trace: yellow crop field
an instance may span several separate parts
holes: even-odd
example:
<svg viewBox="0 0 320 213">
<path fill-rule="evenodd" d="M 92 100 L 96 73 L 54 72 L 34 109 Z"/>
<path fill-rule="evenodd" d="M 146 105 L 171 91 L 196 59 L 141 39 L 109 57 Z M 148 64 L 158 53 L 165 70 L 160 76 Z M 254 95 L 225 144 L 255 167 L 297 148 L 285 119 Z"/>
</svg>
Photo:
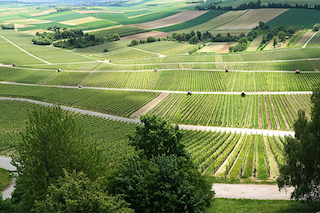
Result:
<svg viewBox="0 0 320 213">
<path fill-rule="evenodd" d="M 66 21 L 60 22 L 59 23 L 67 25 L 76 26 L 76 25 L 88 23 L 96 21 L 102 20 L 104 19 L 97 19 L 93 17 L 84 17 L 86 18 L 82 18 L 70 20 Z"/>
</svg>

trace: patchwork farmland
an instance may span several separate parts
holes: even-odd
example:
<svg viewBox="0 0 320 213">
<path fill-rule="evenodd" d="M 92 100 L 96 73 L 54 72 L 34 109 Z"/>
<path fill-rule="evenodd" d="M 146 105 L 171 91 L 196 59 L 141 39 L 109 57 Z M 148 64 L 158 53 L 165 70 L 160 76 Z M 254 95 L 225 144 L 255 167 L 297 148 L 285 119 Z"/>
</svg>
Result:
<svg viewBox="0 0 320 213">
<path fill-rule="evenodd" d="M 302 47 L 313 35 L 312 31 L 302 30 L 292 36 L 285 48 L 279 49 L 273 47 L 269 50 L 258 50 L 264 35 L 259 35 L 244 52 L 229 53 L 229 46 L 235 46 L 238 41 L 226 42 L 212 42 L 208 40 L 195 44 L 174 40 L 173 33 L 208 32 L 215 34 L 222 32 L 246 32 L 259 25 L 260 20 L 276 27 L 278 23 L 288 26 L 296 24 L 292 18 L 295 13 L 301 14 L 306 27 L 312 28 L 316 18 L 311 20 L 307 13 L 318 17 L 320 13 L 314 10 L 290 9 L 251 9 L 235 11 L 217 10 L 195 11 L 185 6 L 185 2 L 178 2 L 175 8 L 165 9 L 165 7 L 141 9 L 137 6 L 124 10 L 113 7 L 109 10 L 90 10 L 78 9 L 63 11 L 44 9 L 31 10 L 25 15 L 19 13 L 8 16 L 0 13 L 0 22 L 5 24 L 12 23 L 16 24 L 15 30 L 0 30 L 0 97 L 24 98 L 129 118 L 133 114 L 163 93 L 170 93 L 146 112 L 173 121 L 174 123 L 200 127 L 220 127 L 225 129 L 221 132 L 184 130 L 183 142 L 192 158 L 203 175 L 242 182 L 257 182 L 274 183 L 279 173 L 278 164 L 283 163 L 285 138 L 276 134 L 266 135 L 250 135 L 250 130 L 268 130 L 272 132 L 283 131 L 291 135 L 300 110 L 305 110 L 307 119 L 311 119 L 312 104 L 310 99 L 314 86 L 320 83 L 320 36 L 318 32 L 303 49 Z M 134 132 L 135 124 L 110 120 L 84 115 L 76 115 L 77 123 L 82 124 L 90 137 L 89 142 L 95 141 L 108 150 L 105 154 L 111 163 L 116 163 L 122 156 L 134 154 L 134 150 L 127 145 L 125 134 Z M 32 108 L 33 104 L 21 102 L 0 100 L 1 122 L 0 134 L 0 155 L 15 153 L 14 140 L 20 140 L 18 132 L 24 128 L 28 110 Z M 63 49 L 48 45 L 34 45 L 32 40 L 37 32 L 52 33 L 47 29 L 57 25 L 62 29 L 80 30 L 96 37 L 106 38 L 118 34 L 120 40 L 109 42 L 102 42 L 98 45 L 82 48 Z M 132 39 L 143 40 L 154 36 L 156 41 L 131 45 Z M 228 128 L 245 129 L 249 132 L 237 133 L 228 130 Z M 243 90 L 246 97 L 239 96 Z"/>
</svg>

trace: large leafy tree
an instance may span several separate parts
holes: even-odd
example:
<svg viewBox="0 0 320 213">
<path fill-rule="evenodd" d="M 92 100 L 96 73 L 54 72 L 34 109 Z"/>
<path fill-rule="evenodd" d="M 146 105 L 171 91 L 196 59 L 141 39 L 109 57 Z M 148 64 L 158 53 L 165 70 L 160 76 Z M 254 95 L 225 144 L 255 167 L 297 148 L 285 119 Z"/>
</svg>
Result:
<svg viewBox="0 0 320 213">
<path fill-rule="evenodd" d="M 138 156 L 128 157 L 121 166 L 115 181 L 115 192 L 123 195 L 123 198 L 130 203 L 132 208 L 139 212 L 201 212 L 205 205 L 209 205 L 214 193 L 211 189 L 211 185 L 201 174 L 188 156 L 186 151 L 183 145 L 180 141 L 183 135 L 178 126 L 174 126 L 167 120 L 155 117 L 154 115 L 145 115 L 140 119 L 145 126 L 137 126 L 137 131 L 130 138 L 130 143 L 140 151 Z"/>
<path fill-rule="evenodd" d="M 73 213 L 76 212 L 92 212 L 115 213 L 119 212 L 124 213 L 130 213 L 134 211 L 129 208 L 127 203 L 119 197 L 114 197 L 110 196 L 105 192 L 101 191 L 99 181 L 92 181 L 82 172 L 78 173 L 74 171 L 71 174 L 64 170 L 64 176 L 59 178 L 56 184 L 51 185 L 48 190 L 48 193 L 45 200 L 41 201 L 36 201 L 35 207 L 32 212 L 46 213 L 57 212 Z"/>
<path fill-rule="evenodd" d="M 313 104 L 310 122 L 306 117 L 305 112 L 301 110 L 298 113 L 298 118 L 294 124 L 295 134 L 295 138 L 291 137 L 287 137 L 284 145 L 285 153 L 285 163 L 280 166 L 280 175 L 278 179 L 278 184 L 279 188 L 282 188 L 290 186 L 294 186 L 294 191 L 292 194 L 292 198 L 299 199 L 319 200 L 320 194 L 320 86 L 313 90 L 311 100 Z"/>
<path fill-rule="evenodd" d="M 76 124 L 71 113 L 63 110 L 59 107 L 53 107 L 37 106 L 29 115 L 29 120 L 26 125 L 26 129 L 22 134 L 22 141 L 16 144 L 16 148 L 18 152 L 17 156 L 13 158 L 13 164 L 17 167 L 18 177 L 16 183 L 16 188 L 13 194 L 13 202 L 18 203 L 22 202 L 26 211 L 30 210 L 33 206 L 35 200 L 44 200 L 48 186 L 56 182 L 59 177 L 63 175 L 63 168 L 70 172 L 74 170 L 84 171 L 93 181 L 104 172 L 105 166 L 103 162 L 102 152 L 95 143 L 90 144 L 86 143 L 83 131 Z"/>
<path fill-rule="evenodd" d="M 173 126 L 169 121 L 161 118 L 159 118 L 154 115 L 150 115 L 146 114 L 141 117 L 141 122 L 145 125 L 140 125 L 136 127 L 136 130 L 133 135 L 129 135 L 129 141 L 130 145 L 134 146 L 136 150 L 142 151 L 145 156 L 150 159 L 154 156 L 162 155 L 163 154 L 167 155 L 174 154 L 178 156 L 182 156 L 187 157 L 187 154 L 183 144 L 180 141 L 183 135 L 179 129 L 178 125 Z"/>
</svg>

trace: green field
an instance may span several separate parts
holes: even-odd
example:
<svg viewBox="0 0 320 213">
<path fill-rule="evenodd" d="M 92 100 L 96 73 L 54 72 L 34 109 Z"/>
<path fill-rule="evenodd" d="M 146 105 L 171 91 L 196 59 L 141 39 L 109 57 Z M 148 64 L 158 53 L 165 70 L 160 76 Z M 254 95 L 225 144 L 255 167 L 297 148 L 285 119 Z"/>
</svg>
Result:
<svg viewBox="0 0 320 213">
<path fill-rule="evenodd" d="M 267 24 L 272 27 L 283 25 L 287 27 L 292 26 L 303 26 L 306 28 L 312 28 L 314 24 L 319 22 L 320 16 L 320 12 L 319 10 L 301 9 L 290 9 L 277 17 L 266 23 Z M 299 17 L 298 19 L 296 18 Z"/>
<path fill-rule="evenodd" d="M 306 111 L 306 116 L 310 118 L 310 110 L 311 106 L 310 99 L 310 95 L 249 95 L 244 98 L 239 95 L 194 95 L 190 96 L 179 94 L 170 94 L 153 109 L 149 112 L 168 119 L 172 120 L 177 123 L 208 126 L 220 126 L 244 128 L 252 128 L 293 130 L 293 123 L 297 118 L 299 108 Z"/>
<path fill-rule="evenodd" d="M 124 13 L 98 13 L 98 18 L 103 19 L 114 21 L 120 24 L 133 24 L 142 23 L 146 22 L 153 21 L 173 15 L 179 12 L 181 12 L 184 10 L 176 9 L 172 9 L 174 10 L 158 11 L 157 11 L 154 13 L 149 14 L 129 19 Z M 85 15 L 89 16 L 96 17 L 96 14 L 94 13 L 89 13 Z"/>
<path fill-rule="evenodd" d="M 318 32 L 309 42 L 307 45 L 309 47 L 315 46 L 319 46 L 320 44 L 320 36 Z"/>
<path fill-rule="evenodd" d="M 79 29 L 84 30 L 82 31 L 88 30 L 92 30 L 96 29 L 105 28 L 117 25 L 115 23 L 107 20 L 98 20 L 100 21 L 96 21 L 82 24 L 76 25 L 76 28 Z M 91 32 L 90 34 L 92 34 Z"/>
<path fill-rule="evenodd" d="M 40 16 L 36 16 L 37 19 L 48 20 L 55 22 L 59 22 L 71 20 L 81 18 L 85 18 L 86 16 L 82 14 L 72 11 L 62 11 L 60 12 L 56 12 L 45 15 Z"/>
<path fill-rule="evenodd" d="M 210 10 L 210 11 L 196 18 L 179 24 L 167 27 L 162 28 L 158 28 L 156 29 L 157 31 L 168 32 L 177 31 L 192 27 L 199 25 L 221 15 L 225 13 L 227 11 L 221 10 Z"/>
<path fill-rule="evenodd" d="M 116 33 L 119 34 L 120 37 L 122 37 L 135 34 L 146 32 L 150 31 L 131 26 L 119 26 L 112 28 L 108 29 L 98 30 L 99 31 L 90 32 L 90 34 L 94 34 L 93 35 L 102 37 L 112 35 Z M 90 23 L 87 24 L 90 25 Z"/>
</svg>

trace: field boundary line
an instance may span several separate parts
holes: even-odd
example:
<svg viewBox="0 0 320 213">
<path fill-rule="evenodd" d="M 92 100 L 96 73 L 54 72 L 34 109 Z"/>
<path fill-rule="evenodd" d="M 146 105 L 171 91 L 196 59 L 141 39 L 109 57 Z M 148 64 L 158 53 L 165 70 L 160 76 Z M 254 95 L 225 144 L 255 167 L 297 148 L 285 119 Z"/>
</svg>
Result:
<svg viewBox="0 0 320 213">
<path fill-rule="evenodd" d="M 154 54 L 158 55 L 162 57 L 166 57 L 163 55 L 158 53 L 152 52 L 145 50 L 132 47 L 128 47 L 139 51 L 140 51 L 152 54 Z"/>
<path fill-rule="evenodd" d="M 179 128 L 185 130 L 190 130 L 211 131 L 222 132 L 244 134 L 250 134 L 267 135 L 282 136 L 282 137 L 290 135 L 294 136 L 295 132 L 293 131 L 270 130 L 262 129 L 235 128 L 229 127 L 202 126 L 188 125 L 179 124 Z M 21 98 L 0 97 L 0 100 L 6 100 L 26 102 L 33 103 L 46 106 L 60 106 L 62 109 L 81 114 L 95 116 L 108 119 L 130 123 L 142 124 L 141 123 L 140 121 L 136 119 L 128 118 L 102 113 L 71 107 L 60 105 L 29 99 Z"/>
<path fill-rule="evenodd" d="M 302 48 L 305 48 L 307 45 L 318 32 L 318 31 L 314 33 L 308 40 L 304 45 Z"/>
<path fill-rule="evenodd" d="M 5 40 L 13 45 L 22 51 L 31 56 L 37 59 L 38 60 L 39 60 L 47 64 L 50 64 L 50 62 L 44 60 L 30 53 L 19 46 L 3 36 L 0 36 L 1 38 L 5 39 Z"/>
<path fill-rule="evenodd" d="M 186 94 L 189 92 L 187 91 L 183 91 L 163 90 L 158 90 L 138 89 L 114 88 L 94 87 L 89 87 L 83 86 L 82 89 L 92 89 L 101 90 L 122 91 L 127 91 L 146 92 L 167 93 Z M 312 91 L 276 91 L 274 92 L 245 92 L 246 95 L 285 95 L 304 94 L 312 94 Z M 78 89 L 78 86 L 70 86 L 50 85 L 43 85 L 35 84 L 19 83 L 3 81 L 0 81 L 0 84 L 16 85 L 42 87 L 64 88 L 73 89 Z M 206 94 L 227 95 L 240 95 L 242 91 L 234 92 L 219 92 L 201 91 L 203 92 L 197 91 L 192 91 L 192 94 Z"/>
</svg>

